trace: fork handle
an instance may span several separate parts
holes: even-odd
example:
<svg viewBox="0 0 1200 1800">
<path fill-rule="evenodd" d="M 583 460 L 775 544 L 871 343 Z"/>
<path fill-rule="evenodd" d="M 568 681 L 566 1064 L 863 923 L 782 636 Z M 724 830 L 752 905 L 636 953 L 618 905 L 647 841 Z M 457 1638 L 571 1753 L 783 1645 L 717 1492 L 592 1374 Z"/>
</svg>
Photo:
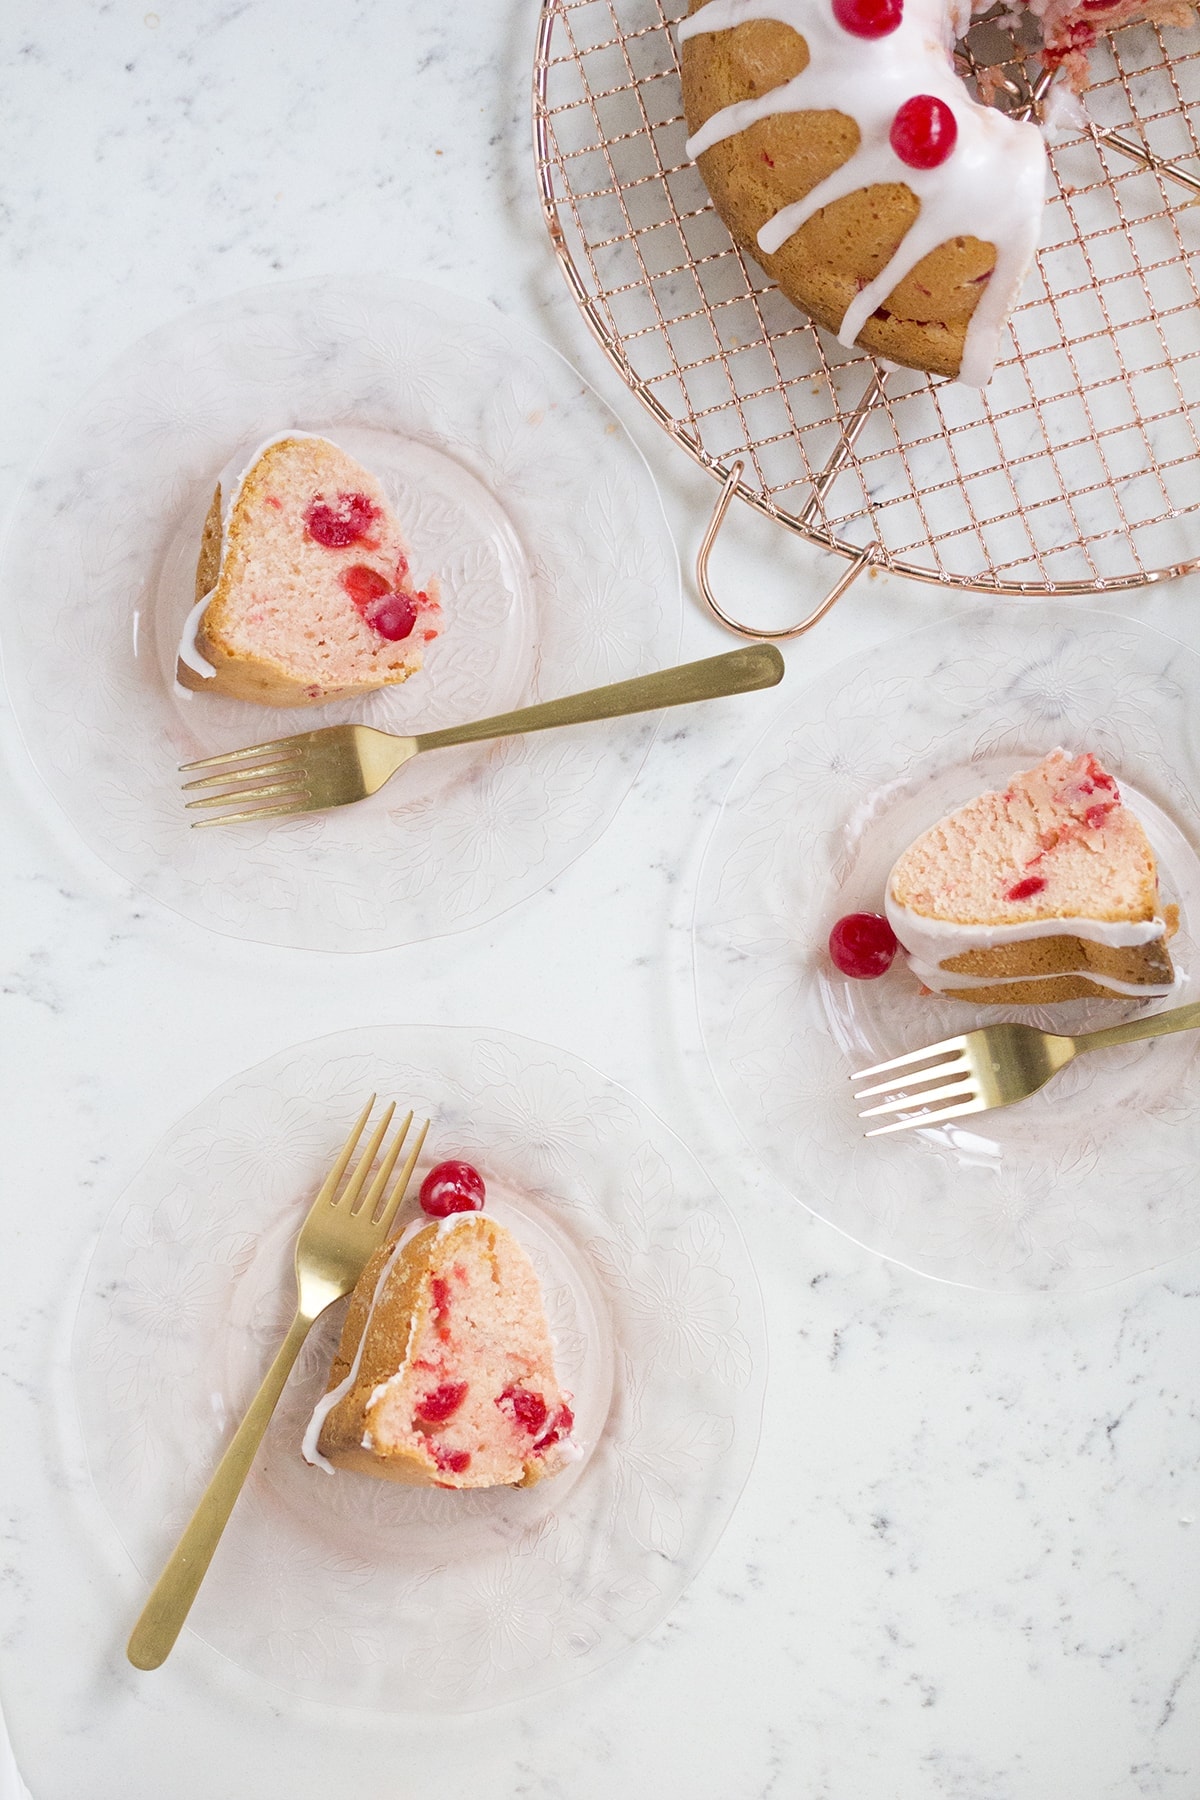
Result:
<svg viewBox="0 0 1200 1800">
<path fill-rule="evenodd" d="M 1071 1040 L 1077 1053 L 1119 1045 L 1182 1031 L 1200 1028 L 1200 1003 L 1194 1003 L 1116 1026 L 1076 1036 Z"/>
<path fill-rule="evenodd" d="M 462 725 L 421 734 L 414 739 L 418 751 L 508 736 L 564 725 L 618 717 L 777 685 L 785 670 L 784 658 L 774 645 L 761 644 Z"/>
<path fill-rule="evenodd" d="M 313 1321 L 298 1311 L 274 1360 L 210 1480 L 204 1494 L 149 1597 L 129 1639 L 126 1656 L 134 1666 L 145 1671 L 159 1667 L 169 1655 L 199 1589 L 281 1393 Z"/>
</svg>

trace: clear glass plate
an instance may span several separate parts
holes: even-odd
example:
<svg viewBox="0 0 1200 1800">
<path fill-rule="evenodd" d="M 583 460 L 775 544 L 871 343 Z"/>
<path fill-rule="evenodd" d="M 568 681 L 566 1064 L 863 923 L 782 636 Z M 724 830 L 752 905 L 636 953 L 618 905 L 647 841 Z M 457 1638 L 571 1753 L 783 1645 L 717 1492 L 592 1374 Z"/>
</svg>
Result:
<svg viewBox="0 0 1200 1800">
<path fill-rule="evenodd" d="M 1195 1171 L 1200 1151 L 1200 1035 L 1189 1033 L 1080 1058 L 1037 1095 L 1013 1108 L 881 1139 L 866 1139 L 848 1076 L 854 1071 L 994 1019 L 1015 1018 L 1052 1030 L 1078 1032 L 1200 997 L 1196 944 L 1200 921 L 1200 754 L 1193 697 L 1200 691 L 1200 660 L 1184 646 L 1130 622 L 1065 606 L 1038 607 L 1036 634 L 1026 613 L 978 608 L 841 664 L 796 697 L 770 727 L 735 778 L 706 849 L 694 917 L 694 966 L 701 1026 L 714 1078 L 751 1146 L 804 1205 L 860 1243 L 930 1276 L 981 1288 L 1090 1289 L 1160 1264 L 1200 1245 Z M 877 982 L 848 981 L 827 958 L 828 930 L 843 913 L 881 909 L 887 873 L 899 852 L 936 818 L 1059 746 L 1098 753 L 1145 824 L 1159 861 L 1163 900 L 1180 905 L 1181 927 L 1171 946 L 1179 983 L 1166 1001 L 1095 1000 L 1039 1009 L 983 1007 L 924 994 L 901 959 Z"/>
<path fill-rule="evenodd" d="M 638 770 L 656 728 L 656 715 L 430 754 L 404 770 L 377 796 L 352 808 L 220 830 L 192 831 L 180 794 L 179 762 L 352 717 L 402 734 L 470 719 L 669 666 L 678 652 L 681 606 L 677 560 L 651 472 L 614 416 L 569 364 L 493 310 L 436 288 L 378 279 L 271 285 L 195 310 L 144 339 L 114 366 L 64 423 L 24 494 L 0 567 L 5 665 L 16 715 L 40 774 L 92 849 L 130 882 L 192 919 L 231 936 L 298 947 L 367 951 L 425 939 L 488 920 L 551 881 L 606 828 Z M 305 709 L 271 709 L 185 691 L 173 682 L 175 645 L 191 603 L 201 527 L 221 467 L 281 429 L 326 430 L 379 475 L 410 542 L 415 578 L 440 580 L 445 623 L 418 676 L 363 700 Z"/>
<path fill-rule="evenodd" d="M 345 1306 L 339 1303 L 311 1334 L 188 1622 L 209 1644 L 252 1673 L 307 1698 L 380 1710 L 464 1711 L 535 1693 L 596 1667 L 658 1625 L 713 1548 L 747 1479 L 757 1445 L 766 1357 L 758 1286 L 735 1222 L 685 1146 L 633 1096 L 564 1051 L 500 1032 L 433 1027 L 371 1027 L 313 1040 L 232 1079 L 169 1132 L 109 1217 L 89 1269 L 74 1331 L 72 1369 L 84 1445 L 97 1492 L 139 1571 L 154 1580 L 283 1335 L 294 1303 L 289 1260 L 296 1230 L 365 1095 L 374 1090 L 432 1116 L 427 1163 L 461 1153 L 486 1174 L 489 1210 L 516 1230 L 539 1271 L 563 1384 L 573 1392 L 583 1459 L 532 1489 L 442 1493 L 309 1468 L 298 1446 L 326 1379 Z"/>
</svg>

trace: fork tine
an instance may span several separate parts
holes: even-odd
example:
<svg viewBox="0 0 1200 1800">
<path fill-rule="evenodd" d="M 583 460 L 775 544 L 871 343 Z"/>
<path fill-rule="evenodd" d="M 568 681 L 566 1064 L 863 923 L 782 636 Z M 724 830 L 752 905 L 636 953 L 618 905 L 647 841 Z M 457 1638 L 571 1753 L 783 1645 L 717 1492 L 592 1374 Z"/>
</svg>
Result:
<svg viewBox="0 0 1200 1800">
<path fill-rule="evenodd" d="M 373 1093 L 358 1118 L 329 1175 L 319 1191 L 313 1206 L 319 1202 L 332 1200 L 360 1137 L 365 1124 L 376 1102 L 377 1095 Z"/>
<path fill-rule="evenodd" d="M 940 1125 L 943 1121 L 988 1109 L 983 1096 L 977 1096 L 972 1100 L 881 1126 L 865 1134 L 869 1137 L 888 1134 L 907 1129 Z"/>
<path fill-rule="evenodd" d="M 859 1117 L 867 1118 L 885 1114 L 911 1110 L 917 1106 L 924 1106 L 933 1102 L 963 1094 L 972 1094 L 976 1091 L 972 1075 L 968 1074 L 962 1079 L 939 1088 L 916 1095 L 901 1096 L 883 1104 L 860 1110 Z"/>
<path fill-rule="evenodd" d="M 191 822 L 191 828 L 196 829 L 311 812 L 315 810 L 308 799 L 304 798 L 295 802 L 272 807 L 262 807 L 230 814 L 208 817 Z M 226 798 L 243 798 L 239 795 Z"/>
<path fill-rule="evenodd" d="M 961 1057 L 936 1063 L 927 1068 L 895 1076 L 856 1092 L 854 1098 L 865 1098 L 875 1094 L 893 1091 L 899 1086 L 910 1087 L 927 1081 L 939 1079 L 953 1073 L 969 1072 L 971 1065 L 969 1057 L 965 1053 Z"/>
<path fill-rule="evenodd" d="M 209 788 L 224 785 L 235 787 L 239 784 L 301 770 L 304 766 L 302 758 L 283 759 L 231 769 L 187 782 L 182 785 L 183 791 Z"/>
<path fill-rule="evenodd" d="M 939 1054 L 965 1048 L 967 1043 L 966 1034 L 960 1035 L 900 1056 L 857 1072 L 849 1078 L 857 1080 L 914 1064 Z"/>
<path fill-rule="evenodd" d="M 427 1118 L 422 1124 L 415 1143 L 385 1203 L 379 1223 L 381 1232 L 385 1238 L 406 1191 L 422 1149 L 431 1122 Z"/>
<path fill-rule="evenodd" d="M 412 1122 L 413 1114 L 411 1109 L 402 1122 L 390 1146 L 383 1159 L 379 1170 L 360 1206 L 357 1210 L 364 1218 L 373 1218 L 376 1207 L 389 1179 Z"/>
<path fill-rule="evenodd" d="M 237 790 L 232 793 L 212 794 L 186 802 L 186 809 L 203 809 L 234 802 L 281 797 L 299 797 L 307 791 L 302 779 L 299 783 L 294 775 L 285 779 L 257 788 L 246 790 Z"/>
<path fill-rule="evenodd" d="M 296 735 L 263 742 L 240 749 L 193 760 L 179 765 L 181 771 L 224 764 L 235 764 L 270 751 L 284 750 L 295 744 Z"/>
<path fill-rule="evenodd" d="M 336 1206 L 344 1206 L 353 1213 L 362 1187 L 395 1111 L 395 1102 L 390 1102 L 366 1149 L 360 1159 Z"/>
</svg>

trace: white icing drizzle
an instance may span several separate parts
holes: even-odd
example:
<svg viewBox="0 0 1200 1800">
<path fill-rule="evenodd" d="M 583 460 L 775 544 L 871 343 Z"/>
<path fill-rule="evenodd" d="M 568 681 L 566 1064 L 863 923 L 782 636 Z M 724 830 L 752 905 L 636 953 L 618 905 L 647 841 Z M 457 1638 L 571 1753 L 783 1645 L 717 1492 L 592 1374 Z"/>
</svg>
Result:
<svg viewBox="0 0 1200 1800">
<path fill-rule="evenodd" d="M 1063 917 L 1010 923 L 973 924 L 937 919 L 917 913 L 893 900 L 890 879 L 884 905 L 889 923 L 906 952 L 912 972 L 931 990 L 938 991 L 1054 979 L 1073 973 L 1117 993 L 1146 998 L 1166 996 L 1174 984 L 1128 983 L 1087 968 L 1050 975 L 982 976 L 959 974 L 944 969 L 944 962 L 976 950 L 984 951 L 1050 936 L 1072 936 L 1113 949 L 1138 948 L 1163 937 L 1167 926 L 1161 917 L 1140 921 L 1107 921 L 1078 917 Z"/>
<path fill-rule="evenodd" d="M 202 678 L 215 679 L 216 670 L 201 653 L 198 647 L 197 636 L 201 619 L 212 597 L 211 589 L 189 610 L 177 650 L 177 659 Z"/>
<path fill-rule="evenodd" d="M 959 380 L 982 387 L 993 372 L 1003 328 L 1034 257 L 1044 210 L 1048 161 L 1038 127 L 974 102 L 954 71 L 951 55 L 955 35 L 966 29 L 970 10 L 947 0 L 905 0 L 902 22 L 895 31 L 880 39 L 853 38 L 837 23 L 829 0 L 710 0 L 678 26 L 681 40 L 765 18 L 792 27 L 807 43 L 810 62 L 798 76 L 765 94 L 721 109 L 686 143 L 691 158 L 766 117 L 787 112 L 836 111 L 855 120 L 861 140 L 852 157 L 802 199 L 782 208 L 759 230 L 758 244 L 772 254 L 816 212 L 850 193 L 879 184 L 906 184 L 921 202 L 919 215 L 880 275 L 861 290 L 843 316 L 838 341 L 852 348 L 866 322 L 905 276 L 934 248 L 957 237 L 976 237 L 995 245 L 997 263 L 981 292 L 966 333 Z M 933 94 L 952 109 L 959 132 L 948 160 L 931 170 L 914 169 L 897 158 L 888 137 L 899 106 L 917 94 Z"/>
<path fill-rule="evenodd" d="M 319 1399 L 313 1411 L 301 1445 L 301 1452 L 308 1463 L 334 1475 L 338 1470 L 318 1451 L 318 1442 L 326 1417 L 355 1385 L 369 1328 L 386 1283 L 399 1257 L 414 1237 L 433 1223 L 427 1216 L 412 1221 L 399 1236 L 377 1279 L 363 1329 L 347 1376 Z M 451 1214 L 438 1223 L 438 1236 L 478 1215 L 474 1213 Z M 373 1391 L 370 1404 L 387 1387 L 386 1381 Z M 403 1361 L 407 1361 L 408 1348 L 411 1344 L 412 1323 Z M 369 1435 L 362 1440 L 365 1448 L 372 1448 Z"/>
</svg>

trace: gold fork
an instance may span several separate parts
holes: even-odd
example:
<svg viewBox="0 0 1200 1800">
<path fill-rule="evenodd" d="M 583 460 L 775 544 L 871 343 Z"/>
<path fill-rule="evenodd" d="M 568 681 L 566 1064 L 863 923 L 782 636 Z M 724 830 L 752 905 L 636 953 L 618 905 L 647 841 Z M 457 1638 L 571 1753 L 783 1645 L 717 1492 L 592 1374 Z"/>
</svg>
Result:
<svg viewBox="0 0 1200 1800">
<path fill-rule="evenodd" d="M 326 727 L 183 764 L 184 771 L 207 768 L 216 772 L 185 784 L 186 790 L 221 787 L 226 790 L 187 802 L 190 809 L 254 802 L 253 807 L 192 822 L 196 826 L 233 823 L 311 811 L 352 803 L 378 791 L 402 765 L 424 751 L 578 723 L 618 717 L 773 686 L 781 679 L 786 664 L 774 645 L 762 644 L 462 725 L 404 738 L 360 725 Z"/>
<path fill-rule="evenodd" d="M 130 1663 L 144 1671 L 159 1667 L 171 1651 L 203 1579 L 284 1386 L 310 1328 L 324 1310 L 353 1287 L 371 1255 L 385 1239 L 410 1180 L 429 1127 L 426 1119 L 391 1191 L 384 1194 L 412 1122 L 411 1110 L 405 1117 L 361 1202 L 362 1190 L 396 1108 L 389 1104 L 342 1193 L 337 1190 L 377 1098 L 371 1095 L 301 1227 L 294 1255 L 299 1305 L 285 1339 L 150 1596 L 127 1644 Z"/>
<path fill-rule="evenodd" d="M 1053 1034 L 1019 1023 L 996 1023 L 942 1041 L 856 1073 L 853 1082 L 884 1074 L 892 1077 L 855 1093 L 857 1100 L 887 1093 L 897 1096 L 861 1111 L 862 1118 L 907 1112 L 912 1114 L 867 1132 L 869 1136 L 940 1124 L 949 1119 L 1009 1105 L 1034 1094 L 1074 1057 L 1088 1052 L 1200 1027 L 1200 1004 L 1191 1004 L 1094 1032 L 1073 1036 Z M 920 1088 L 926 1082 L 944 1082 L 932 1089 L 896 1095 L 896 1090 Z"/>
</svg>

